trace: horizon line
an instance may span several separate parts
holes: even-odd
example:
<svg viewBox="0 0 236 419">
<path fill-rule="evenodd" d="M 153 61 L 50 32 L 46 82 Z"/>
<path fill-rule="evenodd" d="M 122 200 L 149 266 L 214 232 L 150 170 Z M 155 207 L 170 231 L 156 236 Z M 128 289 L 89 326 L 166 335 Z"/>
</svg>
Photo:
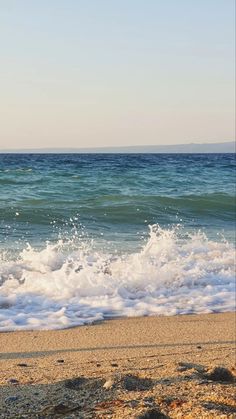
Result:
<svg viewBox="0 0 236 419">
<path fill-rule="evenodd" d="M 162 144 L 134 145 L 100 146 L 90 146 L 86 147 L 74 146 L 65 146 L 59 147 L 55 146 L 43 147 L 36 147 L 4 148 L 0 148 L 0 153 L 4 153 L 4 152 L 8 153 L 15 152 L 22 152 L 30 150 L 30 151 L 49 150 L 79 150 L 77 151 L 84 150 L 90 150 L 117 149 L 142 149 L 146 148 L 148 149 L 157 148 L 155 149 L 162 148 L 173 148 L 194 146 L 195 147 L 207 146 L 212 147 L 217 146 L 232 145 L 236 146 L 235 140 L 229 140 L 231 141 L 226 141 L 214 142 L 210 143 L 208 142 L 204 143 L 199 143 L 193 142 L 189 143 L 169 144 Z"/>
</svg>

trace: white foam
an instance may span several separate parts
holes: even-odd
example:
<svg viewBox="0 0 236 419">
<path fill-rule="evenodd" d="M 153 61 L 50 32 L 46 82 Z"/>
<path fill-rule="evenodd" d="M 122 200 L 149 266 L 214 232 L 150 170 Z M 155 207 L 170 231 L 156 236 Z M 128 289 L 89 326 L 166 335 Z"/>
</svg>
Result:
<svg viewBox="0 0 236 419">
<path fill-rule="evenodd" d="M 43 250 L 38 250 L 28 246 L 19 256 L 17 260 L 7 260 L 3 253 L 0 267 L 0 331 L 35 329 L 55 329 L 78 325 L 114 316 L 171 315 L 189 313 L 204 313 L 229 311 L 234 310 L 234 278 L 235 252 L 233 246 L 225 241 L 217 242 L 211 241 L 202 233 L 181 237 L 177 229 L 165 230 L 154 224 L 150 229 L 150 238 L 139 253 L 127 254 L 119 257 L 94 251 L 92 247 L 88 248 L 81 245 L 68 252 L 68 243 L 60 241 L 55 245 L 47 244 Z"/>
</svg>

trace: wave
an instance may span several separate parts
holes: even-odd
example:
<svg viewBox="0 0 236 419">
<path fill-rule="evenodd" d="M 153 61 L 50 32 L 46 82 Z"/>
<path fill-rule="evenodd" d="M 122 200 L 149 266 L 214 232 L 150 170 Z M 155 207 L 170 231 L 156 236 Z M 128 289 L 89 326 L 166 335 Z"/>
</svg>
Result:
<svg viewBox="0 0 236 419">
<path fill-rule="evenodd" d="M 75 197 L 71 198 L 62 194 L 58 194 L 52 205 L 52 192 L 46 192 L 44 197 L 26 197 L 20 200 L 17 200 L 17 204 L 9 210 L 9 205 L 7 208 L 0 205 L 0 219 L 6 222 L 15 221 L 15 211 L 19 212 L 21 222 L 27 222 L 40 224 L 44 224 L 54 220 L 63 222 L 68 211 L 68 207 L 73 209 L 77 204 L 81 216 L 91 217 L 99 219 L 105 222 L 115 222 L 116 220 L 120 222 L 142 224 L 145 219 L 150 219 L 150 214 L 164 218 L 168 221 L 168 217 L 179 213 L 183 216 L 200 217 L 207 217 L 234 222 L 235 218 L 235 197 L 225 193 L 216 193 L 200 195 L 186 195 L 173 197 L 145 195 L 115 195 L 91 196 Z"/>
<path fill-rule="evenodd" d="M 150 227 L 149 238 L 138 253 L 119 255 L 94 250 L 93 244 L 74 240 L 60 240 L 55 244 L 47 243 L 42 250 L 35 249 L 29 245 L 15 259 L 11 259 L 3 252 L 0 257 L 0 331 L 43 329 L 59 329 L 92 322 L 106 318 L 121 316 L 172 315 L 191 313 L 205 313 L 229 311 L 234 310 L 234 273 L 235 251 L 233 246 L 224 240 L 220 242 L 211 241 L 201 232 L 183 235 L 178 227 L 167 230 L 162 229 L 156 224 Z"/>
<path fill-rule="evenodd" d="M 15 173 L 24 172 L 22 173 L 26 172 L 30 172 L 34 169 L 27 167 L 22 167 L 20 168 L 12 168 L 0 169 L 0 173 Z"/>
</svg>

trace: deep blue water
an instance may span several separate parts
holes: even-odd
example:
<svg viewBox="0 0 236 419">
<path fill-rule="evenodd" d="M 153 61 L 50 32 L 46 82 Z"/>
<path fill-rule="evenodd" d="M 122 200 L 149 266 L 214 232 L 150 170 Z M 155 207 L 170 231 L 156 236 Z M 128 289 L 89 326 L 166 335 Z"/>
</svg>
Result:
<svg viewBox="0 0 236 419">
<path fill-rule="evenodd" d="M 235 220 L 235 156 L 231 154 L 190 155 L 142 154 L 131 155 L 103 154 L 88 155 L 70 154 L 1 154 L 0 159 L 0 243 L 7 247 L 23 245 L 27 241 L 39 246 L 46 241 L 56 240 L 59 234 L 70 234 L 75 228 L 91 238 L 105 242 L 116 242 L 118 247 L 135 246 L 143 235 L 147 234 L 147 225 L 158 223 L 162 228 L 181 223 L 186 230 L 201 229 L 213 238 L 219 233 L 223 233 L 228 240 L 234 240 Z"/>
</svg>

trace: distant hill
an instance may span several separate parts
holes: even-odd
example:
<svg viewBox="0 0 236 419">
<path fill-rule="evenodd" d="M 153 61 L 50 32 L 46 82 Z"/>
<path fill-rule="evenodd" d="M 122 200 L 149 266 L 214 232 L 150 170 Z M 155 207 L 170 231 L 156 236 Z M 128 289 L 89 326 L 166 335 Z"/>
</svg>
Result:
<svg viewBox="0 0 236 419">
<path fill-rule="evenodd" d="M 235 149 L 236 143 L 233 141 L 229 142 L 217 143 L 205 143 L 201 144 L 193 143 L 189 144 L 167 145 L 158 145 L 136 146 L 107 147 L 87 148 L 59 148 L 25 149 L 12 149 L 0 150 L 1 153 L 235 153 Z"/>
</svg>

